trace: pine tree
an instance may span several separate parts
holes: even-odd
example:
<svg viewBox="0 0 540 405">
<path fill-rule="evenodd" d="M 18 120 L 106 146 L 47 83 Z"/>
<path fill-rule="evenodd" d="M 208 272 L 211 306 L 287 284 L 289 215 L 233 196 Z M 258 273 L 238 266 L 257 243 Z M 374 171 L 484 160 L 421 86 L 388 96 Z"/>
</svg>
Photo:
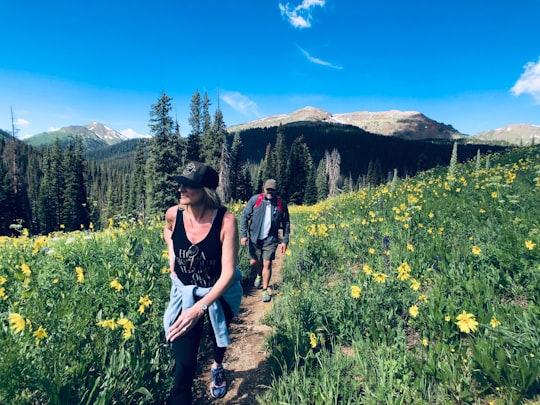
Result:
<svg viewBox="0 0 540 405">
<path fill-rule="evenodd" d="M 252 183 L 253 181 L 250 169 L 247 163 L 242 166 L 242 173 L 240 179 L 239 179 L 237 199 L 241 201 L 248 201 L 249 199 L 256 191 L 254 191 Z"/>
<path fill-rule="evenodd" d="M 314 205 L 317 201 L 317 196 L 316 175 L 316 171 L 313 167 L 307 179 L 305 192 L 303 202 L 308 205 Z"/>
<path fill-rule="evenodd" d="M 226 140 L 227 131 L 221 110 L 217 108 L 214 114 L 214 120 L 211 127 L 203 133 L 202 144 L 202 156 L 205 163 L 219 171 L 223 152 L 223 145 Z"/>
<path fill-rule="evenodd" d="M 8 172 L 2 159 L 0 159 L 0 235 L 10 235 L 11 231 L 9 227 L 13 222 L 14 219 L 13 204 L 14 199 L 12 179 L 8 174 Z"/>
<path fill-rule="evenodd" d="M 235 133 L 232 144 L 230 158 L 230 178 L 231 200 L 236 201 L 240 199 L 239 187 L 242 182 L 243 171 L 242 160 L 242 142 L 239 133 Z"/>
<path fill-rule="evenodd" d="M 273 155 L 274 170 L 275 172 L 273 177 L 277 182 L 277 188 L 278 194 L 283 194 L 284 188 L 284 182 L 286 177 L 287 161 L 287 149 L 285 143 L 284 131 L 282 125 L 280 124 L 277 130 L 276 137 L 276 142 Z"/>
<path fill-rule="evenodd" d="M 328 185 L 328 176 L 326 172 L 326 161 L 324 158 L 319 161 L 316 172 L 316 177 L 317 197 L 317 201 L 322 201 L 328 198 L 328 192 L 329 194 Z"/>
<path fill-rule="evenodd" d="M 186 157 L 188 161 L 201 161 L 201 137 L 203 132 L 202 123 L 203 118 L 201 112 L 202 105 L 200 93 L 197 89 L 192 98 L 190 108 L 190 117 L 187 119 L 191 127 L 191 131 L 188 138 L 186 153 Z"/>
<path fill-rule="evenodd" d="M 43 176 L 41 180 L 39 199 L 39 213 L 40 227 L 42 232 L 49 233 L 60 229 L 62 214 L 63 200 L 64 182 L 63 151 L 57 138 L 52 148 L 46 148 L 43 159 Z"/>
<path fill-rule="evenodd" d="M 173 181 L 168 179 L 169 175 L 177 173 L 181 170 L 179 163 L 181 160 L 181 141 L 174 131 L 174 123 L 170 115 L 172 98 L 163 93 L 157 103 L 152 105 L 150 125 L 150 129 L 153 136 L 149 146 L 149 155 L 145 169 L 147 208 L 149 214 L 162 215 L 168 207 L 177 203 L 177 184 Z"/>
<path fill-rule="evenodd" d="M 286 187 L 286 191 L 285 198 L 291 202 L 300 205 L 303 203 L 304 196 L 307 183 L 307 179 L 312 168 L 312 161 L 308 146 L 303 140 L 303 135 L 293 140 L 287 166 Z"/>
<path fill-rule="evenodd" d="M 87 203 L 87 196 L 84 175 L 84 167 L 82 147 L 82 141 L 79 137 L 76 147 L 72 142 L 68 142 L 63 158 L 64 178 L 64 186 L 62 198 L 61 217 L 61 221 L 67 231 L 78 230 L 81 226 L 86 228 L 89 222 L 86 209 Z"/>
<path fill-rule="evenodd" d="M 143 141 L 138 141 L 136 149 L 134 163 L 133 179 L 131 188 L 134 202 L 132 209 L 136 216 L 144 221 L 146 218 L 146 204 L 145 181 L 145 169 L 146 159 L 144 145 Z"/>
</svg>

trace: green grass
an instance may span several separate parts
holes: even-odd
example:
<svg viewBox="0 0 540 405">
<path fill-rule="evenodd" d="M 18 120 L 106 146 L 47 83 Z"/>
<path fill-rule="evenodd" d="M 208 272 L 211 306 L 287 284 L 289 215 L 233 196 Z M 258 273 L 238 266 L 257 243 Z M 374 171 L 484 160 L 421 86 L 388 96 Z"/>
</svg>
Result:
<svg viewBox="0 0 540 405">
<path fill-rule="evenodd" d="M 339 403 L 372 404 L 518 403 L 539 400 L 539 367 L 538 356 L 540 323 L 538 302 L 540 263 L 540 161 L 538 148 L 526 148 L 483 160 L 480 165 L 473 163 L 430 171 L 395 184 L 345 195 L 308 208 L 302 207 L 293 210 L 294 232 L 284 270 L 282 293 L 267 321 L 276 331 L 268 340 L 276 382 L 261 402 L 267 404 L 296 404 Z M 469 330 L 461 329 L 457 323 L 464 310 Z"/>
<path fill-rule="evenodd" d="M 292 207 L 293 234 L 285 260 L 282 285 L 265 322 L 275 328 L 267 342 L 274 382 L 265 395 L 257 400 L 263 404 L 368 404 L 531 403 L 539 401 L 538 359 L 540 244 L 540 148 L 529 147 L 462 165 L 434 170 L 386 186 L 343 195 L 312 207 Z M 109 229 L 55 234 L 39 237 L 0 238 L 0 395 L 1 404 L 115 404 L 164 403 L 172 383 L 172 351 L 165 343 L 162 321 L 170 286 L 161 218 L 146 224 L 111 221 Z M 244 276 L 250 277 L 246 255 L 239 256 Z M 461 325 L 473 328 L 466 332 L 459 327 L 458 316 L 466 316 Z M 230 209 L 238 216 L 243 206 L 237 204 Z"/>
</svg>

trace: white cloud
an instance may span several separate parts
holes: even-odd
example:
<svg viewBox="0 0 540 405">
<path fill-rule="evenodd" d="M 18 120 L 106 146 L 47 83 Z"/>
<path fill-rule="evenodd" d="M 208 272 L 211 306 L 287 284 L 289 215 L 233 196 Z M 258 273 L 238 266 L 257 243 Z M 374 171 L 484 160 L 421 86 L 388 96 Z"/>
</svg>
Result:
<svg viewBox="0 0 540 405">
<path fill-rule="evenodd" d="M 300 50 L 303 54 L 310 62 L 324 66 L 339 70 L 343 69 L 343 67 L 335 65 L 329 62 L 316 58 L 311 55 L 306 51 L 303 49 L 299 47 Z"/>
<path fill-rule="evenodd" d="M 59 127 L 51 126 L 47 128 L 47 132 L 53 132 L 58 130 L 62 128 Z"/>
<path fill-rule="evenodd" d="M 129 139 L 142 138 L 147 138 L 151 136 L 147 134 L 139 134 L 134 130 L 130 128 L 126 128 L 128 129 L 121 130 L 120 133 Z"/>
<path fill-rule="evenodd" d="M 227 104 L 236 111 L 246 116 L 253 115 L 257 117 L 261 116 L 258 111 L 258 108 L 255 102 L 251 100 L 246 96 L 238 92 L 222 91 L 220 94 L 220 98 Z"/>
<path fill-rule="evenodd" d="M 14 121 L 14 125 L 17 126 L 22 127 L 26 127 L 30 125 L 30 122 L 26 120 L 21 118 L 18 118 Z"/>
<path fill-rule="evenodd" d="M 511 89 L 510 92 L 517 96 L 523 94 L 530 94 L 540 105 L 540 57 L 537 63 L 532 62 L 528 62 L 524 67 L 525 71 Z"/>
<path fill-rule="evenodd" d="M 303 0 L 301 4 L 295 7 L 292 6 L 288 3 L 285 4 L 279 3 L 279 8 L 281 12 L 282 16 L 286 17 L 291 25 L 296 28 L 307 28 L 311 27 L 312 13 L 312 8 L 317 6 L 324 7 L 327 0 Z"/>
</svg>

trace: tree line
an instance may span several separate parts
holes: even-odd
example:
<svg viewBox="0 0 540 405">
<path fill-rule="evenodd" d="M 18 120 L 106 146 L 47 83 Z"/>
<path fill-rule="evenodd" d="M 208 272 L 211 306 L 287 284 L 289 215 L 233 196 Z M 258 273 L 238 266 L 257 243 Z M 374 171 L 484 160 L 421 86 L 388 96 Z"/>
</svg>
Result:
<svg viewBox="0 0 540 405">
<path fill-rule="evenodd" d="M 191 130 L 187 137 L 181 136 L 179 125 L 172 117 L 172 98 L 165 93 L 151 106 L 149 125 L 152 138 L 136 140 L 135 153 L 125 153 L 125 158 L 115 159 L 121 152 L 102 159 L 99 154 L 85 153 L 81 139 L 63 143 L 57 138 L 52 146 L 33 147 L 0 130 L 0 226 L 0 235 L 17 235 L 25 229 L 34 234 L 45 234 L 60 230 L 70 231 L 77 230 L 100 229 L 108 226 L 110 220 L 145 220 L 150 217 L 163 215 L 166 208 L 176 203 L 178 198 L 177 184 L 168 176 L 180 174 L 187 161 L 201 161 L 214 167 L 220 174 L 219 194 L 223 202 L 245 201 L 260 189 L 267 178 L 275 178 L 278 182 L 281 194 L 298 204 L 315 202 L 323 196 L 316 189 L 312 159 L 306 145 L 300 136 L 289 150 L 285 146 L 282 133 L 278 134 L 275 146 L 267 145 L 266 153 L 257 164 L 243 157 L 242 141 L 238 133 L 232 137 L 228 134 L 221 110 L 217 108 L 212 117 L 210 113 L 211 102 L 206 93 L 202 95 L 197 91 L 192 97 L 189 121 Z"/>
<path fill-rule="evenodd" d="M 220 177 L 218 192 L 224 203 L 247 201 L 252 195 L 261 191 L 264 181 L 270 177 L 277 180 L 279 194 L 291 204 L 312 204 L 337 194 L 396 180 L 398 169 L 405 174 L 431 167 L 443 157 L 447 165 L 449 156 L 448 147 L 424 146 L 432 158 L 430 163 L 417 144 L 388 138 L 384 142 L 397 144 L 385 151 L 390 160 L 381 160 L 374 151 L 381 148 L 379 137 L 365 133 L 363 143 L 358 141 L 358 135 L 346 127 L 338 128 L 342 148 L 331 147 L 335 134 L 323 126 L 314 124 L 300 127 L 290 126 L 250 133 L 228 133 L 220 107 L 210 114 L 211 101 L 206 93 L 201 95 L 197 89 L 191 98 L 189 122 L 191 128 L 187 137 L 181 136 L 179 123 L 172 116 L 172 99 L 164 91 L 150 110 L 149 128 L 152 138 L 127 141 L 100 151 L 84 151 L 81 139 L 63 144 L 57 139 L 54 144 L 46 147 L 32 147 L 16 139 L 14 135 L 0 129 L 0 235 L 15 235 L 25 229 L 34 234 L 46 234 L 57 230 L 100 229 L 108 226 L 111 221 L 142 221 L 163 214 L 168 207 L 177 203 L 179 186 L 168 176 L 180 174 L 187 161 L 202 161 L 218 170 Z M 361 172 L 343 174 L 342 154 L 359 166 L 359 160 L 367 166 Z M 324 150 L 310 151 L 310 145 L 324 145 Z M 303 135 L 309 130 L 308 139 Z"/>
</svg>

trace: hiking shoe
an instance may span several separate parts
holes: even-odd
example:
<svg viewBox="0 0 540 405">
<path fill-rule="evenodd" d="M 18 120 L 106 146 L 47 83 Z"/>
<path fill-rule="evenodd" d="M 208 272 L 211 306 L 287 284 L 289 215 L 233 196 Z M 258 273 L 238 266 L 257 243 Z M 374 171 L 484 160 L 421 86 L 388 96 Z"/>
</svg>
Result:
<svg viewBox="0 0 540 405">
<path fill-rule="evenodd" d="M 262 301 L 265 302 L 270 302 L 271 298 L 271 296 L 268 292 L 267 289 L 264 289 L 262 292 Z"/>
<path fill-rule="evenodd" d="M 262 280 L 260 275 L 257 275 L 254 282 L 254 288 L 258 288 L 257 289 L 261 287 L 261 282 Z"/>
<path fill-rule="evenodd" d="M 226 393 L 228 388 L 225 379 L 223 366 L 219 366 L 211 369 L 211 376 L 212 380 L 210 388 L 210 395 L 214 398 L 222 398 Z"/>
</svg>

